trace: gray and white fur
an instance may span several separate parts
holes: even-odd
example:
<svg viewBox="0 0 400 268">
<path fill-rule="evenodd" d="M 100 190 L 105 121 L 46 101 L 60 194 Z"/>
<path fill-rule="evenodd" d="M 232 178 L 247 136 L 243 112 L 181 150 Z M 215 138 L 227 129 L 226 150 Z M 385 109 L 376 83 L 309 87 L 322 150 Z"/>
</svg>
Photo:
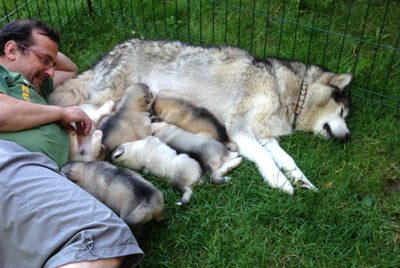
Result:
<svg viewBox="0 0 400 268">
<path fill-rule="evenodd" d="M 111 151 L 120 144 L 136 140 L 142 139 L 150 135 L 151 135 L 151 126 L 150 112 L 153 96 L 147 85 L 139 83 L 131 85 L 127 88 L 123 97 L 117 105 L 115 113 L 106 118 L 100 125 L 99 128 L 103 133 L 103 143 L 109 151 Z"/>
<path fill-rule="evenodd" d="M 213 139 L 188 132 L 171 124 L 164 122 L 160 122 L 158 123 L 152 123 L 152 134 L 176 150 L 181 153 L 185 153 L 199 161 L 203 169 L 210 172 L 212 182 L 218 184 L 226 182 L 230 180 L 230 178 L 224 175 L 242 163 L 242 158 L 238 156 L 238 152 L 231 152 L 221 143 Z"/>
<path fill-rule="evenodd" d="M 279 145 L 278 138 L 298 131 L 311 132 L 329 139 L 348 141 L 350 134 L 346 121 L 350 111 L 348 89 L 353 78 L 352 74 L 344 73 L 338 74 L 316 65 L 270 57 L 259 59 L 242 49 L 230 46 L 206 47 L 170 41 L 159 41 L 132 39 L 118 45 L 91 69 L 74 79 L 70 79 L 56 89 L 49 98 L 59 105 L 89 102 L 101 104 L 110 99 L 116 100 L 122 97 L 126 88 L 134 83 L 146 83 L 154 93 L 167 89 L 184 96 L 197 106 L 206 108 L 224 125 L 231 140 L 237 145 L 242 156 L 254 162 L 265 182 L 272 187 L 293 194 L 295 185 L 316 191 L 316 188 L 297 165 L 291 156 Z"/>
<path fill-rule="evenodd" d="M 179 189 L 182 193 L 182 198 L 176 203 L 179 205 L 183 205 L 188 203 L 192 195 L 194 187 L 201 182 L 202 171 L 198 162 L 190 157 L 186 154 L 177 154 L 176 151 L 160 141 L 157 137 L 150 136 L 142 140 L 139 140 L 122 144 L 115 149 L 111 155 L 112 161 L 116 163 L 121 164 L 132 169 L 139 170 L 146 170 L 158 177 L 163 178 L 175 188 Z"/>
<path fill-rule="evenodd" d="M 153 219 L 160 222 L 164 217 L 164 198 L 162 192 L 136 172 L 125 168 L 118 168 L 107 162 L 103 161 L 87 162 L 75 161 L 64 166 L 61 170 L 69 179 L 77 184 L 111 209 L 123 219 L 128 225 L 139 228 L 144 224 Z"/>
</svg>

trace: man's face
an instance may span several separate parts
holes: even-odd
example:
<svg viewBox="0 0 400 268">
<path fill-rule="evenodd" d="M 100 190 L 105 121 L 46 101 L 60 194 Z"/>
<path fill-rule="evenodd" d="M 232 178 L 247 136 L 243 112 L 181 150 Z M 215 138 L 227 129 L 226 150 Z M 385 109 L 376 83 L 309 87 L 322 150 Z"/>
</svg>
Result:
<svg viewBox="0 0 400 268">
<path fill-rule="evenodd" d="M 57 57 L 58 47 L 57 43 L 56 43 L 46 36 L 39 33 L 34 29 L 32 33 L 32 38 L 34 41 L 33 45 L 26 47 L 20 47 L 20 49 L 24 50 L 24 53 L 21 52 L 21 57 L 19 57 L 17 64 L 19 70 L 38 90 L 42 86 L 45 81 L 54 75 L 56 58 Z"/>
</svg>

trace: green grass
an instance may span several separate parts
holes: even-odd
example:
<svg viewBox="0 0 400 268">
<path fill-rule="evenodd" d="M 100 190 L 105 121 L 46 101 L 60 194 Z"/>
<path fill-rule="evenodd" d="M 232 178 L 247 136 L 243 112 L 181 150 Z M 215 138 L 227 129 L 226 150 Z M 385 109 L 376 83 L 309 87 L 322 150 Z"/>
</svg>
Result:
<svg viewBox="0 0 400 268">
<path fill-rule="evenodd" d="M 146 255 L 140 267 L 386 267 L 400 267 L 400 127 L 398 110 L 382 107 L 379 102 L 388 102 L 399 109 L 399 103 L 377 95 L 399 98 L 399 46 L 398 42 L 400 6 L 397 2 L 391 1 L 388 9 L 384 1 L 371 1 L 369 12 L 366 16 L 367 1 L 239 1 L 136 1 L 131 5 L 119 5 L 126 0 L 110 1 L 94 1 L 96 17 L 91 19 L 81 8 L 69 21 L 63 16 L 62 29 L 64 40 L 62 48 L 84 71 L 115 45 L 128 38 L 141 36 L 154 39 L 177 39 L 198 44 L 220 44 L 227 43 L 240 46 L 259 56 L 270 55 L 297 59 L 323 65 L 335 71 L 355 73 L 356 79 L 352 91 L 354 96 L 351 115 L 347 123 L 353 136 L 348 144 L 337 144 L 306 133 L 298 133 L 281 139 L 281 144 L 309 178 L 320 190 L 316 193 L 298 189 L 293 197 L 267 187 L 252 163 L 246 161 L 230 174 L 232 181 L 225 185 L 213 185 L 207 182 L 195 189 L 191 202 L 184 209 L 175 205 L 181 194 L 151 175 L 144 175 L 164 192 L 166 203 L 166 221 L 162 223 L 149 223 L 137 238 Z M 347 9 L 352 2 L 351 14 Z"/>
</svg>

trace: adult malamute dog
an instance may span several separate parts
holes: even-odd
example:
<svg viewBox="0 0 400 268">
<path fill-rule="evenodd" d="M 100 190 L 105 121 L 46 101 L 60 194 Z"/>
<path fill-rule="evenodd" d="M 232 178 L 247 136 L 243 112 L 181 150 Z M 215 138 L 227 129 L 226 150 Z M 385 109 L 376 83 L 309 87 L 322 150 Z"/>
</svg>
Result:
<svg viewBox="0 0 400 268">
<path fill-rule="evenodd" d="M 289 134 L 296 130 L 313 132 L 328 138 L 347 140 L 350 135 L 345 120 L 349 113 L 348 98 L 344 90 L 351 82 L 352 74 L 336 74 L 317 66 L 272 58 L 258 60 L 242 49 L 227 46 L 219 47 L 204 47 L 187 45 L 180 42 L 158 41 L 149 41 L 133 39 L 117 46 L 92 69 L 58 87 L 51 98 L 55 104 L 69 105 L 87 102 L 100 104 L 109 99 L 117 100 L 123 95 L 126 88 L 133 83 L 141 82 L 149 85 L 151 90 L 157 92 L 163 89 L 169 89 L 188 98 L 196 105 L 204 107 L 214 114 L 226 127 L 229 137 L 238 145 L 240 154 L 255 163 L 264 179 L 270 186 L 290 193 L 294 191 L 292 184 L 311 189 L 316 189 L 297 166 L 293 160 L 279 145 L 276 139 L 280 136 Z"/>
</svg>

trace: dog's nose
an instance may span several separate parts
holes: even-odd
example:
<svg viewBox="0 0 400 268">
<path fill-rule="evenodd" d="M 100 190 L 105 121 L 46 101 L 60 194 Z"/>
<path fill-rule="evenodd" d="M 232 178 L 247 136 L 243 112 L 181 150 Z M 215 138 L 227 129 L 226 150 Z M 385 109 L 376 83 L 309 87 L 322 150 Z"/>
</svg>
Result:
<svg viewBox="0 0 400 268">
<path fill-rule="evenodd" d="M 342 136 L 338 136 L 334 138 L 340 142 L 345 143 L 349 142 L 350 138 L 351 138 L 351 134 L 348 132 Z"/>
<path fill-rule="evenodd" d="M 343 139 L 341 140 L 345 143 L 349 142 L 350 138 L 351 138 L 351 134 L 350 133 L 346 133 Z"/>
</svg>

